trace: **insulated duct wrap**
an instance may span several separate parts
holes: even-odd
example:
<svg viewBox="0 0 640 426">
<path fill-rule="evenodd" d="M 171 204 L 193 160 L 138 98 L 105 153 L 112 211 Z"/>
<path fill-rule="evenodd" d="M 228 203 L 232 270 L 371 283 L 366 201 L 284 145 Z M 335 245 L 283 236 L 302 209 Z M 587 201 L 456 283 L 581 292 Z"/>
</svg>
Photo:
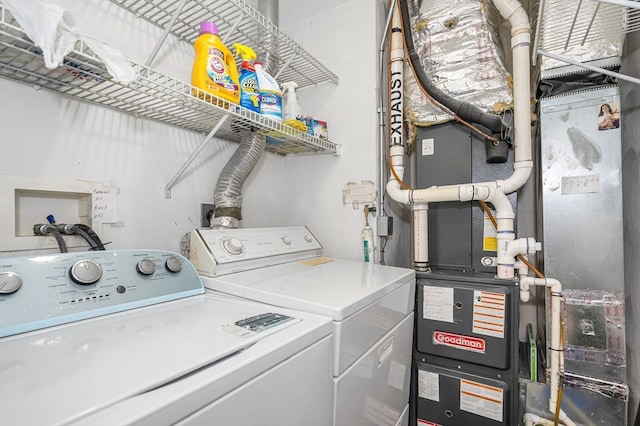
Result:
<svg viewBox="0 0 640 426">
<path fill-rule="evenodd" d="M 414 45 L 424 70 L 436 87 L 455 99 L 472 104 L 484 112 L 497 113 L 512 108 L 511 78 L 504 65 L 497 28 L 494 22 L 500 22 L 500 18 L 492 4 L 484 1 L 468 0 L 431 0 L 422 2 L 418 14 L 411 17 Z M 414 126 L 428 126 L 451 120 L 450 116 L 431 103 L 419 89 L 414 77 L 405 78 L 405 90 L 407 119 Z M 411 70 L 407 69 L 404 75 L 413 76 Z"/>
<path fill-rule="evenodd" d="M 571 360 L 583 363 L 591 363 L 599 366 L 626 367 L 625 320 L 625 311 L 624 294 L 601 290 L 566 289 L 563 293 L 563 313 L 565 360 Z M 586 371 L 593 371 L 593 368 L 587 368 Z"/>
</svg>

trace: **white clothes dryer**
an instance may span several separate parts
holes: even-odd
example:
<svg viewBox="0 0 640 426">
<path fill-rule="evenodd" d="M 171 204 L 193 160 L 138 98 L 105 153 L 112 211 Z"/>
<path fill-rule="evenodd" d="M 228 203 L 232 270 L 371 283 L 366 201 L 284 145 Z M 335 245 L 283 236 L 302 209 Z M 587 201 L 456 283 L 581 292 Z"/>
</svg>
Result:
<svg viewBox="0 0 640 426">
<path fill-rule="evenodd" d="M 212 291 L 236 296 L 275 306 L 327 316 L 333 320 L 333 369 L 334 393 L 333 426 L 354 426 L 361 425 L 384 426 L 404 425 L 408 424 L 408 412 L 415 284 L 415 270 L 367 263 L 333 259 L 322 257 L 322 246 L 306 227 L 281 228 L 193 230 L 191 240 L 191 260 L 202 277 L 205 287 Z"/>
<path fill-rule="evenodd" d="M 200 278 L 187 259 L 169 252 L 149 250 L 101 251 L 0 259 L 0 425 L 135 425 L 255 424 L 275 426 L 309 424 L 324 426 L 331 422 L 332 397 L 331 348 L 332 321 L 324 317 L 212 294 L 206 294 Z"/>
</svg>

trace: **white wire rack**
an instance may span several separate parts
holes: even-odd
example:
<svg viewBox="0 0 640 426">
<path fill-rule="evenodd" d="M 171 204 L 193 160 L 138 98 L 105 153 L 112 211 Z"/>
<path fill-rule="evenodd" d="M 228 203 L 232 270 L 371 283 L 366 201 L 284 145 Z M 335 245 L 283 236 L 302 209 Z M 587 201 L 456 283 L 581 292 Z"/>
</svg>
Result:
<svg viewBox="0 0 640 426">
<path fill-rule="evenodd" d="M 188 0 L 180 2 L 176 0 L 110 0 L 113 2 L 179 38 L 189 43 L 193 43 L 199 34 L 200 23 L 204 21 L 212 21 L 217 24 L 221 38 L 226 43 L 241 43 L 252 47 L 259 55 L 269 52 L 270 56 L 276 60 L 277 73 L 274 77 L 280 82 L 294 81 L 301 87 L 327 82 L 338 83 L 338 77 L 330 71 L 292 39 L 243 0 Z"/>
<path fill-rule="evenodd" d="M 620 48 L 626 34 L 640 29 L 640 1 L 634 0 L 540 0 L 537 25 L 534 43 L 533 60 L 535 65 L 538 54 L 579 67 L 595 70 L 640 84 L 640 79 L 605 70 L 599 66 L 590 65 L 569 58 L 570 52 L 595 46 L 603 46 L 619 40 Z M 611 61 L 601 61 L 605 58 L 596 58 L 594 64 L 598 65 L 602 64 L 609 65 Z"/>
<path fill-rule="evenodd" d="M 337 145 L 269 119 L 239 106 L 205 93 L 183 82 L 162 74 L 147 66 L 130 61 L 137 77 L 132 83 L 124 84 L 113 81 L 102 61 L 80 40 L 65 58 L 62 65 L 52 70 L 45 67 L 41 51 L 27 36 L 6 8 L 0 3 L 0 76 L 36 87 L 50 90 L 74 98 L 108 107 L 137 116 L 208 134 L 214 127 L 219 126 L 214 136 L 233 141 L 239 141 L 243 130 L 259 131 L 267 135 L 266 149 L 276 154 L 325 153 L 337 154 Z"/>
</svg>

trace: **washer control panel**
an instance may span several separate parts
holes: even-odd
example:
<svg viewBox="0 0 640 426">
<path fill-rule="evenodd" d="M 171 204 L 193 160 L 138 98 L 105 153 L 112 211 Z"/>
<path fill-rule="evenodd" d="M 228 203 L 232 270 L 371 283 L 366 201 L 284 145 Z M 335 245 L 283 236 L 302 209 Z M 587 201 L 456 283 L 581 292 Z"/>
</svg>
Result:
<svg viewBox="0 0 640 426">
<path fill-rule="evenodd" d="M 207 229 L 197 229 L 191 232 L 190 259 L 200 274 L 211 277 L 231 273 L 320 256 L 322 252 L 322 246 L 312 233 L 305 227 L 276 227 L 272 228 Z"/>
<path fill-rule="evenodd" d="M 79 320 L 127 310 L 204 293 L 202 281 L 188 259 L 172 252 L 155 250 L 119 250 L 64 253 L 31 257 L 0 258 L 0 337 L 21 333 Z"/>
</svg>

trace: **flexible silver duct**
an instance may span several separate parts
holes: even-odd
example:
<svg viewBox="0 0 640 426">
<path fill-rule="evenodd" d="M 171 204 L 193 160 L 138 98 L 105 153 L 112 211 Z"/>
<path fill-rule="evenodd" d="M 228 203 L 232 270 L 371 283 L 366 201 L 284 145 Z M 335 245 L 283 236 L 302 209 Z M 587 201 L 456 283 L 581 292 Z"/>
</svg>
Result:
<svg viewBox="0 0 640 426">
<path fill-rule="evenodd" d="M 242 188 L 246 179 L 250 174 L 257 163 L 264 150 L 266 140 L 264 135 L 254 132 L 247 132 L 242 135 L 240 145 L 231 158 L 220 173 L 214 192 L 214 201 L 215 207 L 214 216 L 211 222 L 211 228 L 237 228 L 242 217 L 241 211 L 242 205 Z M 266 30 L 264 36 L 260 38 L 265 41 L 264 55 L 260 57 L 264 68 L 269 74 L 273 75 L 278 66 L 275 52 L 277 48 L 277 40 L 275 36 Z M 258 11 L 276 27 L 279 23 L 279 5 L 278 0 L 258 0 Z"/>
<path fill-rule="evenodd" d="M 221 172 L 215 187 L 214 196 L 214 202 L 215 206 L 214 217 L 211 222 L 211 228 L 237 228 L 240 220 L 242 219 L 241 211 L 242 205 L 242 188 L 245 181 L 257 163 L 264 149 L 265 143 L 265 136 L 255 132 L 247 132 L 242 135 L 240 145 Z"/>
<path fill-rule="evenodd" d="M 262 43 L 264 47 L 263 51 L 258 59 L 263 63 L 263 69 L 269 74 L 273 76 L 275 75 L 278 69 L 278 61 L 277 56 L 278 44 L 278 40 L 275 34 L 265 29 L 261 36 Z M 279 24 L 279 0 L 258 0 L 258 11 L 272 23 L 277 27 Z"/>
</svg>

